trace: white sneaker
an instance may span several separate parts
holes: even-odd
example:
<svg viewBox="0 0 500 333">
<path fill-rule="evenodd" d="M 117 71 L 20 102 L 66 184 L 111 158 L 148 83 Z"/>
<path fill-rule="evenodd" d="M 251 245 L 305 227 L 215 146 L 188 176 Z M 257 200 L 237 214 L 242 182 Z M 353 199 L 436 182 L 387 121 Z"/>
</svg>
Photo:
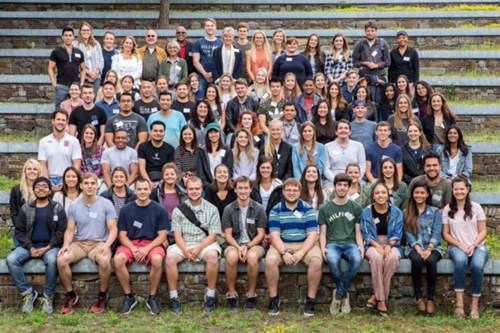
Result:
<svg viewBox="0 0 500 333">
<path fill-rule="evenodd" d="M 349 297 L 349 293 L 347 293 L 345 298 L 341 300 L 341 307 L 340 311 L 343 313 L 347 314 L 351 312 L 351 309 Z"/>
<path fill-rule="evenodd" d="M 336 315 L 340 312 L 341 306 L 341 300 L 337 300 L 336 297 L 336 293 L 337 289 L 334 289 L 333 293 L 332 294 L 332 301 L 330 305 L 330 311 L 331 315 L 335 316 Z"/>
</svg>

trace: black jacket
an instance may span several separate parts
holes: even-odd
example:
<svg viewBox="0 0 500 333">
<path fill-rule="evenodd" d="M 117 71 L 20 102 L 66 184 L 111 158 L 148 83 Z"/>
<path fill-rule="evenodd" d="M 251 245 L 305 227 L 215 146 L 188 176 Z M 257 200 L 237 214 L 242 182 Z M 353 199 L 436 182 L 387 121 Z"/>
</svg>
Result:
<svg viewBox="0 0 500 333">
<path fill-rule="evenodd" d="M 403 169 L 403 180 L 406 184 L 410 185 L 409 184 L 413 178 L 424 174 L 423 169 L 422 160 L 423 162 L 423 157 L 428 152 L 423 148 L 422 153 L 417 156 L 416 157 L 412 150 L 409 146 L 409 142 L 402 147 Z"/>
<path fill-rule="evenodd" d="M 207 155 L 206 147 L 203 147 L 198 150 L 198 158 L 197 173 L 198 177 L 202 179 L 204 188 L 208 185 L 213 182 L 213 177 L 210 171 L 210 167 L 209 158 Z M 222 164 L 224 164 L 228 167 L 230 174 L 230 178 L 232 178 L 233 168 L 233 154 L 232 150 L 228 147 L 222 144 L 221 150 L 224 149 L 225 153 L 222 159 Z"/>
<path fill-rule="evenodd" d="M 273 158 L 276 168 L 277 178 L 283 181 L 293 176 L 292 153 L 293 147 L 289 144 L 282 140 L 278 149 L 278 152 L 273 154 Z M 260 150 L 260 154 L 259 158 L 264 155 L 264 147 Z"/>
<path fill-rule="evenodd" d="M 112 186 L 100 194 L 100 196 L 105 198 L 111 201 L 113 204 L 114 206 L 113 195 L 113 186 Z M 128 187 L 127 186 L 126 191 L 125 204 L 132 201 L 136 199 L 135 192 Z"/>
<path fill-rule="evenodd" d="M 432 145 L 434 137 L 434 127 L 435 119 L 433 115 L 428 115 L 422 119 L 422 126 L 424 134 L 425 135 L 428 142 Z M 443 117 L 444 130 L 447 131 L 450 126 L 456 124 L 456 122 L 453 118 L 449 118 Z"/>
</svg>

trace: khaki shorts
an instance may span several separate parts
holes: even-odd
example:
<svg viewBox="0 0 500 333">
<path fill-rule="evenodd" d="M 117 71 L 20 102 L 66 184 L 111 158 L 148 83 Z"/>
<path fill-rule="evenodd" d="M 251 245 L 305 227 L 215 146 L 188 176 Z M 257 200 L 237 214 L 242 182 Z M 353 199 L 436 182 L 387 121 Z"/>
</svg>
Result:
<svg viewBox="0 0 500 333">
<path fill-rule="evenodd" d="M 310 261 L 315 257 L 322 261 L 323 261 L 322 256 L 321 250 L 317 241 L 312 248 L 307 252 L 303 256 L 302 260 L 304 264 L 309 265 Z M 285 262 L 284 261 L 281 255 L 275 247 L 271 244 L 266 256 L 267 257 L 273 256 L 279 259 L 279 265 Z M 283 243 L 287 251 L 292 253 L 299 251 L 304 243 Z"/>
<path fill-rule="evenodd" d="M 259 259 L 265 256 L 265 250 L 262 246 L 258 245 L 257 245 L 250 248 L 247 253 L 254 252 L 256 252 L 258 256 Z M 238 252 L 237 248 L 236 248 L 232 246 L 227 246 L 225 250 L 224 251 L 224 257 L 226 257 L 228 252 L 230 251 L 234 251 Z"/>
<path fill-rule="evenodd" d="M 204 248 L 199 254 L 196 260 L 196 262 L 197 262 L 201 261 L 207 252 L 212 250 L 217 252 L 219 256 L 219 258 L 222 251 L 222 250 L 217 242 L 215 242 L 210 245 Z M 167 249 L 167 258 L 170 252 L 178 255 L 182 257 L 184 259 L 186 259 L 182 250 L 175 244 L 170 246 Z M 196 246 L 191 246 L 187 248 L 192 248 Z"/>
<path fill-rule="evenodd" d="M 73 262 L 77 262 L 84 258 L 88 258 L 95 262 L 96 262 L 96 257 L 98 253 L 100 247 L 104 242 L 89 240 L 83 241 L 75 241 L 70 244 L 70 249 L 75 257 Z"/>
</svg>

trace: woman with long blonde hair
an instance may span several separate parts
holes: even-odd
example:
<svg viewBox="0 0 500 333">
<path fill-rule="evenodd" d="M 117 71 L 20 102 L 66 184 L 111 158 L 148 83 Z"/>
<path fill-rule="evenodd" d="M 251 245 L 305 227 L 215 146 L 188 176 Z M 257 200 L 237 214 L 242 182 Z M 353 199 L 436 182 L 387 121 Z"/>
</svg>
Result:
<svg viewBox="0 0 500 333">
<path fill-rule="evenodd" d="M 137 51 L 137 44 L 134 37 L 130 36 L 126 36 L 122 41 L 120 47 L 120 52 L 112 57 L 112 64 L 111 68 L 117 72 L 119 79 L 127 75 L 131 75 L 134 80 L 134 88 L 138 89 L 140 87 L 142 72 L 142 68 L 143 66 L 142 61 Z"/>
<path fill-rule="evenodd" d="M 235 142 L 234 146 L 232 150 L 233 154 L 233 180 L 241 176 L 248 176 L 253 182 L 256 178 L 256 169 L 258 160 L 259 152 L 254 146 L 251 133 L 245 128 L 241 128 L 235 131 Z"/>
<path fill-rule="evenodd" d="M 278 29 L 273 32 L 272 39 L 272 61 L 274 65 L 274 63 L 276 59 L 277 58 L 285 53 L 286 36 L 285 31 L 282 29 Z"/>
<path fill-rule="evenodd" d="M 331 48 L 330 53 L 327 54 L 324 72 L 327 78 L 329 83 L 337 82 L 341 84 L 344 80 L 348 71 L 352 70 L 353 66 L 352 59 L 352 54 L 349 49 L 346 37 L 342 34 L 339 33 L 334 36 L 332 40 L 332 44 Z"/>
<path fill-rule="evenodd" d="M 328 158 L 326 153 L 325 146 L 317 141 L 316 136 L 316 129 L 313 123 L 308 120 L 301 125 L 299 142 L 293 145 L 292 155 L 293 173 L 295 179 L 300 179 L 302 173 L 306 166 L 313 164 L 317 165 L 320 172 L 320 176 L 322 178 L 325 166 L 325 162 Z"/>
<path fill-rule="evenodd" d="M 269 74 L 272 70 L 273 56 L 272 51 L 266 36 L 262 30 L 256 30 L 253 35 L 250 49 L 246 53 L 246 58 L 247 60 L 246 65 L 249 81 L 254 82 L 256 78 L 256 74 L 259 68 L 265 68 Z"/>
<path fill-rule="evenodd" d="M 84 60 L 86 68 L 86 75 L 85 80 L 93 85 L 94 89 L 94 92 L 97 92 L 101 83 L 101 76 L 104 65 L 104 61 L 101 44 L 94 38 L 92 26 L 89 22 L 83 21 L 80 27 L 78 36 L 73 43 L 73 46 L 81 50 L 85 55 Z"/>
<path fill-rule="evenodd" d="M 403 94 L 398 96 L 396 100 L 395 107 L 395 113 L 389 117 L 387 121 L 391 125 L 392 137 L 393 142 L 401 147 L 405 145 L 408 141 L 408 133 L 407 135 L 408 126 L 416 123 L 420 125 L 420 121 L 417 116 L 412 113 L 411 106 L 411 99 L 407 94 Z"/>
</svg>

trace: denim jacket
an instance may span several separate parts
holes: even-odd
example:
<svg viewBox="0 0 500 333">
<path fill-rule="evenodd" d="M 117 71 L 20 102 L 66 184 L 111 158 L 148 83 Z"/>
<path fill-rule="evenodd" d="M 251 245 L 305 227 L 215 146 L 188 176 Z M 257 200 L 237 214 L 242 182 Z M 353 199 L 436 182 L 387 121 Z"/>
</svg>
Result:
<svg viewBox="0 0 500 333">
<path fill-rule="evenodd" d="M 403 215 L 400 209 L 394 205 L 390 205 L 390 214 L 388 226 L 388 242 L 396 240 L 397 241 L 396 245 L 399 249 L 403 231 Z M 366 249 L 370 246 L 371 241 L 375 241 L 378 242 L 378 237 L 376 224 L 374 223 L 372 215 L 372 205 L 364 208 L 361 216 L 361 220 L 360 224 Z"/>
<path fill-rule="evenodd" d="M 408 231 L 405 231 L 406 239 L 410 247 L 406 249 L 405 254 L 408 255 L 413 251 L 415 246 L 418 245 L 424 250 L 432 243 L 437 251 L 443 256 L 444 250 L 440 247 L 442 226 L 442 217 L 440 211 L 437 207 L 430 206 L 426 206 L 425 210 L 419 217 L 419 221 L 420 229 L 418 233 L 414 234 Z"/>
<path fill-rule="evenodd" d="M 461 150 L 458 151 L 458 160 L 456 169 L 457 175 L 464 175 L 470 177 L 472 173 L 473 165 L 473 161 L 471 148 L 469 146 L 469 150 L 467 155 L 463 155 Z M 442 166 L 441 176 L 449 179 L 454 178 L 448 172 L 450 165 L 450 157 L 447 151 L 445 151 L 443 147 L 438 148 L 438 152 L 441 156 L 441 160 Z"/>
</svg>

